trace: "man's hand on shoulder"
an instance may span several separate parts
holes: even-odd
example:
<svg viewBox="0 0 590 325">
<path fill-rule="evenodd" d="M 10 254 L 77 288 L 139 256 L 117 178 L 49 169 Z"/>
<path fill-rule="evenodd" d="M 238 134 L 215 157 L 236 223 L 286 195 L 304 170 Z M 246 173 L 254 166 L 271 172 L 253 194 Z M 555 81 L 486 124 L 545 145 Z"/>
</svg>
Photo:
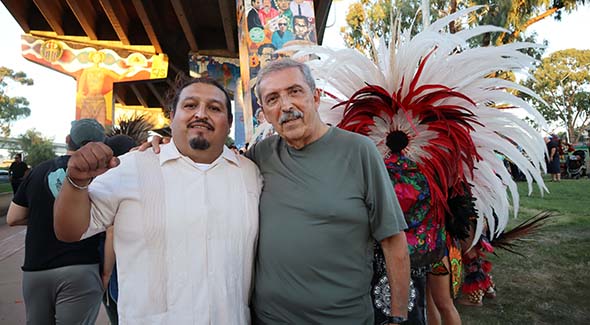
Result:
<svg viewBox="0 0 590 325">
<path fill-rule="evenodd" d="M 119 165 L 119 159 L 113 156 L 113 152 L 106 144 L 97 142 L 92 142 L 87 144 L 73 153 L 68 162 L 67 175 L 71 180 L 81 187 L 86 186 L 95 177 L 104 173 L 109 169 L 113 168 Z"/>
<path fill-rule="evenodd" d="M 172 139 L 169 137 L 162 137 L 158 135 L 154 135 L 151 141 L 147 141 L 143 143 L 139 146 L 135 148 L 131 149 L 131 151 L 137 150 L 141 152 L 145 151 L 146 150 L 151 147 L 153 149 L 154 153 L 159 154 L 160 152 L 160 145 L 169 143 Z"/>
</svg>

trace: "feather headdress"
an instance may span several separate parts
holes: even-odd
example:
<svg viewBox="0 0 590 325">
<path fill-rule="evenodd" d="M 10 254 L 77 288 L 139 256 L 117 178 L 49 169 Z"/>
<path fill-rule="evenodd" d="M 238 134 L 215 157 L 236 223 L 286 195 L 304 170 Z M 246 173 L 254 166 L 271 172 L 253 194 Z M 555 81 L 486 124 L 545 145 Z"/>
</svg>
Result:
<svg viewBox="0 0 590 325">
<path fill-rule="evenodd" d="M 531 194 L 533 180 L 537 183 L 541 192 L 547 191 L 541 175 L 545 168 L 544 156 L 546 151 L 542 136 L 513 112 L 518 108 L 522 109 L 540 125 L 546 125 L 543 117 L 527 103 L 507 90 L 517 90 L 544 102 L 532 91 L 513 82 L 488 76 L 495 71 L 520 71 L 530 67 L 535 60 L 520 51 L 540 46 L 532 43 L 513 43 L 500 46 L 470 47 L 468 40 L 484 33 L 505 31 L 496 26 L 478 26 L 452 34 L 444 30 L 449 23 L 482 7 L 478 6 L 462 10 L 437 21 L 412 38 L 409 30 L 397 33 L 389 47 L 381 40 L 375 63 L 356 50 L 350 49 L 333 50 L 318 46 L 298 48 L 293 58 L 315 55 L 319 60 L 306 61 L 318 79 L 318 86 L 334 90 L 335 98 L 325 98 L 320 113 L 324 121 L 370 137 L 385 156 L 396 149 L 415 162 L 429 182 L 435 218 L 444 218 L 444 212 L 449 210 L 447 202 L 450 193 L 461 194 L 466 188 L 474 198 L 478 217 L 475 237 L 479 239 L 485 219 L 493 236 L 502 232 L 508 222 L 510 199 L 510 192 L 514 215 L 518 214 L 519 198 L 516 185 L 498 155 L 508 158 L 525 174 Z"/>
</svg>

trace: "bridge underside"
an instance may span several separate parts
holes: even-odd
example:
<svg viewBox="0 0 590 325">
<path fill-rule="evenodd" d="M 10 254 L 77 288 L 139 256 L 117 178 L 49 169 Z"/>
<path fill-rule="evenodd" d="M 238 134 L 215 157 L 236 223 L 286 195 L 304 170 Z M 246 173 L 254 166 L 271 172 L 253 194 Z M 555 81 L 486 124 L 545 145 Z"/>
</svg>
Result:
<svg viewBox="0 0 590 325">
<path fill-rule="evenodd" d="M 236 0 L 62 0 L 1 0 L 25 32 L 34 36 L 65 40 L 74 40 L 95 47 L 135 50 L 143 52 L 164 53 L 169 57 L 168 77 L 164 79 L 116 84 L 114 91 L 115 102 L 126 106 L 163 107 L 166 91 L 173 83 L 178 74 L 188 74 L 188 53 L 238 58 L 237 20 Z M 314 0 L 317 33 L 319 44 L 322 41 L 331 0 Z"/>
</svg>

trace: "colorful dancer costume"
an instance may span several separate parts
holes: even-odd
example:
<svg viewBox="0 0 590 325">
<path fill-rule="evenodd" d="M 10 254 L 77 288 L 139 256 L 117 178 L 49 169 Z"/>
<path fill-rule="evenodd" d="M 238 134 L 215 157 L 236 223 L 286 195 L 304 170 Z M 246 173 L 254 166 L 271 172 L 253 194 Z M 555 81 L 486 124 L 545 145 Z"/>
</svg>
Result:
<svg viewBox="0 0 590 325">
<path fill-rule="evenodd" d="M 469 40 L 481 34 L 506 31 L 496 26 L 477 26 L 452 34 L 445 30 L 450 22 L 461 19 L 482 6 L 463 10 L 438 20 L 413 37 L 409 30 L 399 33 L 399 27 L 388 47 L 381 39 L 376 55 L 376 63 L 354 49 L 333 50 L 317 46 L 296 48 L 295 59 L 314 55 L 321 59 L 307 61 L 322 88 L 329 91 L 329 96 L 323 96 L 320 112 L 323 121 L 372 138 L 382 154 L 409 226 L 407 236 L 412 265 L 413 295 L 420 294 L 424 274 L 453 247 L 453 238 L 467 238 L 468 218 L 471 214 L 475 218 L 474 243 L 478 241 L 486 220 L 492 238 L 503 232 L 509 217 L 509 190 L 515 216 L 518 212 L 519 200 L 516 184 L 496 153 L 506 156 L 524 173 L 531 193 L 533 180 L 537 183 L 542 194 L 546 189 L 541 174 L 545 167 L 544 156 L 546 152 L 542 136 L 513 111 L 521 109 L 540 125 L 546 125 L 542 115 L 508 90 L 517 90 L 543 101 L 532 91 L 513 82 L 488 76 L 494 71 L 512 72 L 529 67 L 535 61 L 520 50 L 539 46 L 531 43 L 515 43 L 499 46 L 471 47 Z M 373 293 L 376 310 L 376 324 L 389 312 L 390 298 L 386 276 L 377 244 L 377 253 Z M 424 324 L 423 310 L 411 315 L 413 323 Z M 410 307 L 423 305 L 423 296 L 409 302 Z M 451 262 L 451 270 L 460 273 L 460 263 Z M 458 282 L 453 289 L 458 290 Z"/>
<path fill-rule="evenodd" d="M 499 248 L 521 256 L 524 256 L 516 251 L 519 245 L 525 237 L 539 230 L 546 222 L 549 219 L 557 215 L 550 212 L 542 212 L 526 220 L 509 231 L 503 233 L 496 237 L 493 241 L 489 241 L 487 234 L 482 235 L 472 249 L 463 255 L 463 260 L 465 272 L 463 283 L 461 287 L 461 291 L 464 301 L 460 303 L 476 306 L 482 306 L 484 297 L 491 298 L 495 298 L 496 294 L 495 285 L 490 274 L 492 267 L 491 262 L 487 260 L 487 255 L 491 253 L 495 254 L 495 250 Z"/>
</svg>

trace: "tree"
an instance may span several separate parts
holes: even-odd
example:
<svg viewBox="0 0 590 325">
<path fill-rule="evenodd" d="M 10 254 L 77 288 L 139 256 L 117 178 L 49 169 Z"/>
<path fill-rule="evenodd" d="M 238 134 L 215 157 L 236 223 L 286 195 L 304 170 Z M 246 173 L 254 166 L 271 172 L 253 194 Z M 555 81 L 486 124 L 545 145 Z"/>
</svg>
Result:
<svg viewBox="0 0 590 325">
<path fill-rule="evenodd" d="M 430 5 L 430 22 L 472 5 L 484 5 L 483 9 L 473 12 L 466 24 L 491 25 L 503 27 L 512 32 L 506 33 L 486 33 L 477 39 L 478 45 L 487 46 L 494 44 L 499 45 L 523 39 L 521 33 L 534 23 L 552 15 L 557 19 L 561 18 L 561 11 L 571 12 L 579 6 L 584 4 L 586 0 L 523 0 L 519 1 L 499 0 L 431 0 Z M 372 43 L 373 38 L 383 36 L 387 44 L 390 38 L 391 14 L 399 16 L 402 30 L 412 27 L 412 35 L 423 29 L 421 25 L 420 0 L 407 1 L 399 0 L 360 0 L 350 5 L 346 18 L 347 26 L 342 28 L 341 33 L 347 46 L 358 49 L 366 54 L 372 54 L 374 50 Z M 451 33 L 461 30 L 462 26 L 453 21 L 449 26 Z"/>
<path fill-rule="evenodd" d="M 362 0 L 350 4 L 346 17 L 347 26 L 341 29 L 341 33 L 347 46 L 351 48 L 355 48 L 368 55 L 372 55 L 375 50 L 372 43 L 374 38 L 383 37 L 388 44 L 391 37 L 391 18 L 399 17 L 402 30 L 412 27 L 412 32 L 417 32 L 422 29 L 421 22 L 421 14 L 417 11 L 420 7 L 421 2 L 416 0 L 412 1 L 397 0 L 393 1 L 389 0 Z M 432 8 L 431 13 L 434 18 L 447 14 L 445 7 L 447 1 L 441 0 L 434 0 L 430 2 Z"/>
<path fill-rule="evenodd" d="M 5 137 L 10 136 L 10 131 L 11 123 L 19 119 L 30 115 L 30 108 L 28 107 L 29 103 L 27 99 L 23 97 L 11 97 L 6 92 L 6 87 L 9 86 L 9 81 L 25 85 L 33 85 L 33 80 L 27 77 L 25 73 L 21 72 L 15 72 L 11 69 L 4 67 L 0 67 L 0 130 Z"/>
<path fill-rule="evenodd" d="M 19 137 L 19 141 L 21 145 L 22 150 L 25 154 L 25 162 L 32 167 L 34 167 L 40 163 L 47 160 L 54 158 L 56 156 L 53 147 L 53 140 L 48 138 L 43 137 L 42 134 L 34 129 L 29 129 L 24 134 Z"/>
<path fill-rule="evenodd" d="M 543 59 L 533 74 L 533 79 L 526 80 L 526 85 L 537 93 L 547 102 L 549 106 L 539 105 L 537 110 L 550 122 L 554 122 L 566 127 L 569 141 L 573 143 L 578 142 L 585 129 L 590 127 L 590 50 L 567 49 L 555 52 Z"/>
</svg>

